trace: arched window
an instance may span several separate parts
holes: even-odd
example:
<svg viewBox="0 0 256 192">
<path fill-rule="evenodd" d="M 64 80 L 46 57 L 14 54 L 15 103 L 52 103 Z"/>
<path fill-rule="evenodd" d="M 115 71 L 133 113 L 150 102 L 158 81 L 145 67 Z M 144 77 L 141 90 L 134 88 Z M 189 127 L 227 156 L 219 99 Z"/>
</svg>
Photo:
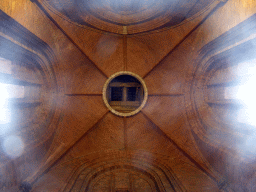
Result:
<svg viewBox="0 0 256 192">
<path fill-rule="evenodd" d="M 256 124 L 255 116 L 256 112 L 256 92 L 255 88 L 256 78 L 256 59 L 252 59 L 244 62 L 242 62 L 232 68 L 233 72 L 233 73 L 236 77 L 236 84 L 232 86 L 229 86 L 225 87 L 225 99 L 227 99 L 236 100 L 241 106 L 237 114 L 237 116 L 236 120 L 241 123 L 245 123 L 250 124 L 255 126 Z"/>
<path fill-rule="evenodd" d="M 0 56 L 0 93 L 1 91 L 0 100 L 0 124 L 4 125 L 5 124 L 10 123 L 16 121 L 13 119 L 12 121 L 12 115 L 17 108 L 31 107 L 40 105 L 40 90 L 41 84 L 39 76 L 36 73 L 38 72 L 33 68 L 29 68 L 25 65 L 18 62 L 11 61 Z M 6 128 L 2 127 L 0 135 L 4 135 L 8 131 Z"/>
<path fill-rule="evenodd" d="M 0 124 L 6 124 L 11 122 L 11 118 L 10 105 L 8 105 L 8 101 L 9 99 L 18 98 L 24 98 L 24 86 L 22 85 L 17 85 L 12 83 L 14 83 L 12 75 L 12 62 L 9 60 L 2 58 L 0 58 L 0 93 L 1 91 L 0 100 Z M 1 130 L 2 134 L 3 134 L 4 130 Z"/>
</svg>

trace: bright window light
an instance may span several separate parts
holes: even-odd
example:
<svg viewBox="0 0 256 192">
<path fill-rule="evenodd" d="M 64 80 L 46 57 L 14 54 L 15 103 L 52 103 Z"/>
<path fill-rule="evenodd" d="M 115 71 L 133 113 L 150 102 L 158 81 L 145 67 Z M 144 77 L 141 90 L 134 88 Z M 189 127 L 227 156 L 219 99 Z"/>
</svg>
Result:
<svg viewBox="0 0 256 192">
<path fill-rule="evenodd" d="M 9 84 L 4 83 L 0 83 L 0 124 L 6 124 L 10 122 L 11 120 L 11 113 L 9 108 L 8 107 L 8 99 L 13 98 L 24 98 L 25 93 L 25 89 L 24 86 Z M 3 58 L 0 57 L 0 73 L 9 74 L 11 75 L 12 73 L 12 62 Z"/>
<path fill-rule="evenodd" d="M 8 99 L 13 98 L 23 98 L 24 96 L 24 86 L 8 84 L 0 83 L 0 120 L 0 124 L 5 124 L 10 122 L 11 120 L 11 115 L 10 110 L 8 107 Z"/>
<path fill-rule="evenodd" d="M 0 83 L 0 93 L 1 91 L 0 98 L 0 124 L 5 124 L 10 122 L 10 113 L 8 109 L 7 108 L 7 103 L 9 95 L 8 92 L 8 88 L 7 90 L 8 85 L 6 84 Z"/>
<path fill-rule="evenodd" d="M 236 70 L 237 74 L 240 78 L 240 82 L 238 86 L 232 87 L 227 87 L 227 89 L 225 95 L 226 99 L 237 99 L 243 106 L 243 108 L 239 111 L 237 119 L 240 122 L 250 124 L 256 126 L 256 87 L 256 59 L 251 61 L 239 64 Z"/>
<path fill-rule="evenodd" d="M 10 74 L 12 73 L 12 62 L 3 58 L 0 57 L 0 71 L 1 73 Z"/>
</svg>

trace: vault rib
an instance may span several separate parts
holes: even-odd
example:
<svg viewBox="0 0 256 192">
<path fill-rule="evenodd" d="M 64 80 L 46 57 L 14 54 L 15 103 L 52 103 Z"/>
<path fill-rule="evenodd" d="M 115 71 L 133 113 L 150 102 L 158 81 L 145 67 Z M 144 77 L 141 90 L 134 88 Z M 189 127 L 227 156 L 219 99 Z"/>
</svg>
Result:
<svg viewBox="0 0 256 192">
<path fill-rule="evenodd" d="M 125 117 L 123 117 L 124 123 L 124 148 L 126 151 L 128 146 L 127 145 L 127 118 Z"/>
<path fill-rule="evenodd" d="M 67 96 L 102 96 L 102 94 L 64 94 Z"/>
<path fill-rule="evenodd" d="M 79 51 L 94 65 L 98 70 L 101 74 L 107 78 L 109 77 L 99 68 L 98 67 L 83 51 L 75 42 L 61 27 L 51 16 L 42 5 L 38 0 L 31 0 L 31 2 L 34 2 L 41 10 L 52 22 L 62 33 L 66 36 Z"/>
<path fill-rule="evenodd" d="M 184 94 L 182 93 L 178 93 L 176 94 L 151 94 L 147 95 L 150 97 L 151 96 L 161 96 L 159 97 L 164 96 L 168 96 L 166 97 L 170 96 L 171 97 L 184 96 Z"/>
<path fill-rule="evenodd" d="M 218 184 L 218 182 L 216 178 L 210 173 L 205 169 L 193 158 L 187 153 L 174 141 L 158 126 L 142 111 L 141 112 L 145 118 L 155 126 L 161 134 L 173 144 L 182 154 L 186 157 L 199 169 L 213 180 L 216 184 L 217 186 Z"/>
<path fill-rule="evenodd" d="M 222 6 L 226 3 L 220 1 L 207 15 L 203 18 L 201 22 L 200 22 L 185 36 L 180 42 L 175 45 L 173 49 L 164 56 L 154 67 L 143 76 L 143 80 L 145 78 L 158 66 L 169 56 L 186 40 L 189 36 L 205 22 L 210 16 Z"/>
<path fill-rule="evenodd" d="M 127 35 L 123 35 L 123 57 L 124 67 L 124 71 L 127 71 Z"/>
<path fill-rule="evenodd" d="M 61 158 L 67 154 L 69 150 L 73 148 L 79 141 L 81 141 L 84 136 L 85 136 L 95 128 L 106 116 L 109 112 L 108 110 L 97 122 L 76 140 L 69 144 L 65 144 L 63 143 L 54 151 L 52 155 L 49 156 L 43 165 L 32 175 L 27 178 L 23 183 L 28 183 L 31 185 L 33 185 L 41 176 L 49 171 Z"/>
</svg>

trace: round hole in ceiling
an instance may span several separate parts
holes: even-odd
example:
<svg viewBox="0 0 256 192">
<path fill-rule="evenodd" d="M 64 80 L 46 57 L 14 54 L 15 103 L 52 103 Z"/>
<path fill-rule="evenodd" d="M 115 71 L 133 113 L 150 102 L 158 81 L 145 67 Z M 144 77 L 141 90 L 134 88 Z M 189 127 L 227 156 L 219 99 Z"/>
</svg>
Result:
<svg viewBox="0 0 256 192">
<path fill-rule="evenodd" d="M 138 75 L 131 72 L 126 71 L 122 71 L 117 73 L 116 73 L 109 78 L 105 83 L 104 87 L 103 88 L 103 99 L 105 104 L 110 111 L 115 114 L 119 116 L 131 116 L 136 114 L 143 108 L 146 103 L 148 95 L 148 93 L 146 85 L 143 79 L 139 76 Z"/>
</svg>

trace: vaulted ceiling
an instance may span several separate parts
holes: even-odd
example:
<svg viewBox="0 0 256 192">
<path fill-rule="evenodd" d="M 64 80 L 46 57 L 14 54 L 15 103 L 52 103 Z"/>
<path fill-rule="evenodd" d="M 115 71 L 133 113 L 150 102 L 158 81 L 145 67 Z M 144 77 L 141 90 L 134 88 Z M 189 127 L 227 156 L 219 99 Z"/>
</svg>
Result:
<svg viewBox="0 0 256 192">
<path fill-rule="evenodd" d="M 226 96 L 226 91 L 230 85 L 235 85 L 239 78 L 234 70 L 245 62 L 255 60 L 256 44 L 256 2 L 249 0 L 121 0 L 2 0 L 0 4 L 0 57 L 11 64 L 11 74 L 1 71 L 1 82 L 26 86 L 24 99 L 13 99 L 9 101 L 12 115 L 11 123 L 1 125 L 0 139 L 2 143 L 0 165 L 0 191 L 81 191 L 139 191 L 255 191 L 256 171 L 254 143 L 248 145 L 248 141 L 254 141 L 255 127 L 237 121 L 237 113 L 242 106 Z M 113 114 L 104 104 L 102 94 L 104 84 L 110 76 L 121 71 L 128 71 L 137 74 L 144 80 L 148 90 L 148 98 L 146 104 L 140 112 L 130 117 L 123 117 Z M 15 142 L 6 149 L 6 141 L 14 136 L 20 139 L 24 148 L 16 147 Z M 8 150 L 22 152 L 15 156 L 10 156 Z"/>
</svg>

